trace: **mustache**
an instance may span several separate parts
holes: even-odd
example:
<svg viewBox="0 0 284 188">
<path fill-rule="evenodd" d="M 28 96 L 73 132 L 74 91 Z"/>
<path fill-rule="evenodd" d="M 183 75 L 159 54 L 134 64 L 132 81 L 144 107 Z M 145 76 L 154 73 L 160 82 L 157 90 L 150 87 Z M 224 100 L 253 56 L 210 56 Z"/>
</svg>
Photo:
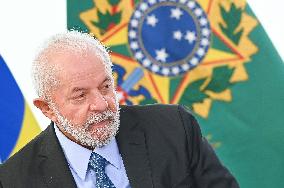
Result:
<svg viewBox="0 0 284 188">
<path fill-rule="evenodd" d="M 86 125 L 96 124 L 106 120 L 114 120 L 114 116 L 115 118 L 116 113 L 110 110 L 106 110 L 106 111 L 98 113 L 98 112 L 92 114 L 87 118 Z"/>
</svg>

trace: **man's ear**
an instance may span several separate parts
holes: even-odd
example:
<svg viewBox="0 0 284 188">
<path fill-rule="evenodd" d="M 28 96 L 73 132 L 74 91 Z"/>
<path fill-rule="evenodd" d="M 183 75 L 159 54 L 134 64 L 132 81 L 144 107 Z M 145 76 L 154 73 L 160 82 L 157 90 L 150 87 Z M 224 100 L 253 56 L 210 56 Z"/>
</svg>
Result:
<svg viewBox="0 0 284 188">
<path fill-rule="evenodd" d="M 37 98 L 33 100 L 33 103 L 36 107 L 40 109 L 44 115 L 54 122 L 57 122 L 57 119 L 54 112 L 53 111 L 49 106 L 47 101 L 41 98 Z"/>
</svg>

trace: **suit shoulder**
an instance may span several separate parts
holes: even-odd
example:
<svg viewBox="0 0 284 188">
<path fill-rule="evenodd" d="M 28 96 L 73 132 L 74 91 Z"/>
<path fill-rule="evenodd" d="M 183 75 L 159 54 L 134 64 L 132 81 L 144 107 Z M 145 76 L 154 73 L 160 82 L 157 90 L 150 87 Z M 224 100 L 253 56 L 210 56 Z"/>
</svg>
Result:
<svg viewBox="0 0 284 188">
<path fill-rule="evenodd" d="M 38 135 L 28 143 L 21 149 L 2 164 L 0 166 L 0 174 L 6 174 L 8 175 L 12 173 L 18 173 L 14 170 L 17 169 L 18 169 L 24 165 L 28 165 L 29 162 L 33 162 L 32 161 L 39 152 L 40 151 L 43 144 L 42 142 L 46 136 L 47 132 L 47 130 L 45 130 Z"/>
<path fill-rule="evenodd" d="M 170 129 L 174 128 L 191 129 L 196 120 L 190 111 L 185 107 L 181 105 L 156 104 L 152 105 L 143 105 L 125 106 L 121 107 L 121 118 L 122 122 L 128 122 L 130 121 L 135 122 L 139 122 L 140 127 L 142 127 L 148 130 L 153 130 L 154 127 L 158 129 L 165 129 L 170 127 Z"/>
<path fill-rule="evenodd" d="M 173 116 L 180 115 L 187 115 L 191 118 L 194 118 L 191 111 L 186 107 L 184 105 L 174 104 L 150 104 L 148 105 L 141 105 L 125 106 L 121 106 L 121 111 L 122 113 L 126 113 L 141 114 L 141 115 L 148 114 L 148 115 L 153 113 L 155 115 L 175 115 Z"/>
</svg>

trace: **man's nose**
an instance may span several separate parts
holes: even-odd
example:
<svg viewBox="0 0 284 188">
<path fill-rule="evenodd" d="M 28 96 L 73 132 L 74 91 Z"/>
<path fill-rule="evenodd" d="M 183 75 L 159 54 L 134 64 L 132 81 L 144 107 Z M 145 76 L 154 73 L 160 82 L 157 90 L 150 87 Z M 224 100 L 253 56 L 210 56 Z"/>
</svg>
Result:
<svg viewBox="0 0 284 188">
<path fill-rule="evenodd" d="M 105 111 L 108 107 L 108 103 L 104 96 L 102 94 L 98 93 L 96 93 L 94 97 L 94 100 L 91 101 L 90 106 L 90 110 L 93 111 Z"/>
</svg>

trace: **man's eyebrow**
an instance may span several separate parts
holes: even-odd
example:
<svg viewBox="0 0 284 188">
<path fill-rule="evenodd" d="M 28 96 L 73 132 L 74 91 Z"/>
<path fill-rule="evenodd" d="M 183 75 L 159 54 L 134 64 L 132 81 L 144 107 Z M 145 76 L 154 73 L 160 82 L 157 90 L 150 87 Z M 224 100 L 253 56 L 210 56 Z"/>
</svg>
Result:
<svg viewBox="0 0 284 188">
<path fill-rule="evenodd" d="M 85 88 L 80 87 L 76 87 L 72 89 L 71 92 L 72 93 L 76 92 L 85 91 L 87 89 Z"/>
<path fill-rule="evenodd" d="M 104 83 L 110 81 L 111 81 L 111 79 L 108 75 L 103 81 L 102 83 Z"/>
</svg>

